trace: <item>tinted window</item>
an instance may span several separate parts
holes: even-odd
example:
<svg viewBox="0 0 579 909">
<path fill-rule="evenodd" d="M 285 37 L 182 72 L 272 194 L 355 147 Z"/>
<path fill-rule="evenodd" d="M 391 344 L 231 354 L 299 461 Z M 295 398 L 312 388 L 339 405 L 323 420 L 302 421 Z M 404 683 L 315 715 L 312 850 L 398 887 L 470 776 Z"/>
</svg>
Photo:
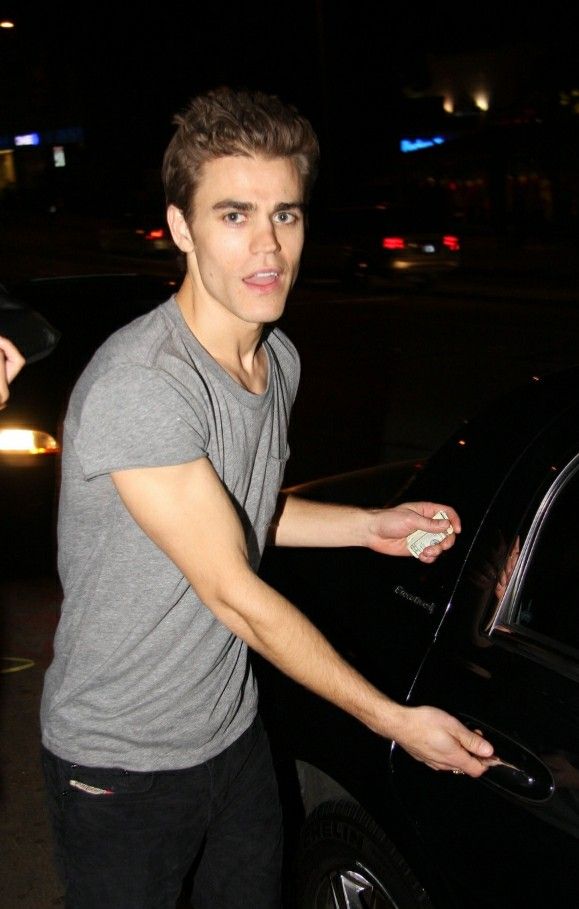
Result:
<svg viewBox="0 0 579 909">
<path fill-rule="evenodd" d="M 579 469 L 575 470 L 557 493 L 540 524 L 540 528 L 533 544 L 528 564 L 514 606 L 511 623 L 543 639 L 548 639 L 568 652 L 568 647 L 579 652 L 578 593 L 579 571 L 579 562 L 576 555 L 579 550 L 579 525 L 577 504 L 579 500 Z"/>
</svg>

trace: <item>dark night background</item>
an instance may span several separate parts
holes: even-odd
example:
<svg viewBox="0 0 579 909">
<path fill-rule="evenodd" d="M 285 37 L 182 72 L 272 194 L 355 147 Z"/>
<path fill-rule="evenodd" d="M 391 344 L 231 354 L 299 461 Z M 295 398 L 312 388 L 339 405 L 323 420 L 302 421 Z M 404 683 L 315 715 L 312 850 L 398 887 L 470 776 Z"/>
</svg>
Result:
<svg viewBox="0 0 579 909">
<path fill-rule="evenodd" d="M 394 3 L 387 0 L 288 0 L 275 2 L 86 2 L 74 4 L 0 1 L 0 19 L 13 18 L 16 28 L 0 31 L 0 285 L 28 287 L 28 301 L 47 313 L 64 336 L 53 355 L 25 369 L 12 387 L 8 418 L 32 408 L 47 430 L 46 418 L 60 410 L 77 354 L 126 316 L 124 277 L 141 300 L 140 277 L 177 278 L 175 259 L 105 250 L 100 243 L 101 230 L 122 227 L 135 199 L 154 207 L 154 228 L 162 224 L 161 159 L 172 132 L 172 117 L 197 93 L 225 84 L 276 93 L 310 118 L 321 139 L 322 162 L 313 205 L 379 191 L 382 182 L 422 193 L 426 185 L 451 202 L 460 227 L 462 266 L 430 287 L 371 281 L 369 287 L 314 284 L 297 288 L 283 325 L 301 353 L 301 389 L 293 412 L 287 484 L 429 454 L 483 403 L 529 379 L 577 362 L 579 344 L 579 37 L 573 3 Z M 31 659 L 30 671 L 5 675 L 7 719 L 1 739 L 2 811 L 0 818 L 2 905 L 35 908 L 61 905 L 38 765 L 38 701 L 62 598 L 56 577 L 39 578 L 54 542 L 55 471 L 51 455 L 36 477 L 30 466 L 4 469 L 0 499 L 5 528 L 8 578 L 0 571 L 0 607 L 5 653 Z M 477 108 L 473 88 L 462 81 L 468 65 L 476 77 L 479 65 L 495 91 L 490 109 Z M 402 156 L 398 145 L 402 135 L 432 136 L 439 129 L 449 137 L 445 145 Z M 459 109 L 442 108 L 444 76 L 452 78 Z M 37 146 L 17 145 L 16 136 L 37 133 L 42 137 Z M 503 445 L 492 419 L 488 428 L 488 444 Z M 66 167 L 57 168 L 56 147 L 66 153 Z M 102 290 L 120 280 L 118 293 Z"/>
<path fill-rule="evenodd" d="M 83 126 L 88 160 L 103 177 L 98 190 L 100 201 L 138 186 L 143 169 L 157 170 L 171 130 L 171 118 L 194 94 L 220 84 L 264 89 L 294 104 L 311 119 L 322 140 L 322 191 L 330 179 L 334 186 L 354 181 L 356 173 L 379 173 L 394 152 L 405 113 L 403 92 L 428 90 L 427 56 L 533 44 L 542 48 L 541 78 L 549 80 L 554 69 L 576 68 L 577 40 L 569 7 L 492 4 L 476 6 L 464 4 L 400 5 L 369 0 L 354 3 L 297 0 L 283 4 L 261 3 L 115 4 L 106 2 L 69 5 L 41 3 L 7 3 L 0 8 L 0 15 L 14 17 L 18 28 L 1 34 L 0 75 L 1 133 L 74 125 Z M 90 186 L 85 187 L 86 202 L 89 206 Z"/>
</svg>

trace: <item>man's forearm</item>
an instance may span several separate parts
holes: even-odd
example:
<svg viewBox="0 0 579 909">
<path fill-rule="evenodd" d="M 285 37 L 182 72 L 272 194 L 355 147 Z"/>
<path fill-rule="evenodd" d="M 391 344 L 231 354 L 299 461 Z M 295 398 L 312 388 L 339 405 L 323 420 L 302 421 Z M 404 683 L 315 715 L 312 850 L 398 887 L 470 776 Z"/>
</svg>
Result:
<svg viewBox="0 0 579 909">
<path fill-rule="evenodd" d="M 295 681 L 354 716 L 370 728 L 384 736 L 394 738 L 405 710 L 373 686 L 339 655 L 327 640 L 309 620 L 284 597 L 257 577 L 249 570 L 236 576 L 234 584 L 229 577 L 226 593 L 204 591 L 204 600 L 226 626 L 247 642 L 249 646 Z"/>
<path fill-rule="evenodd" d="M 279 506 L 270 533 L 270 541 L 279 546 L 329 547 L 362 546 L 368 545 L 368 527 L 371 510 L 358 507 L 311 501 L 292 495 L 280 496 Z"/>
<path fill-rule="evenodd" d="M 204 598 L 219 618 L 267 660 L 296 681 L 353 716 L 379 735 L 396 741 L 414 757 L 425 762 L 434 769 L 457 769 L 476 777 L 483 773 L 492 754 L 492 746 L 453 717 L 436 708 L 424 706 L 410 708 L 394 702 L 367 681 L 335 651 L 327 640 L 292 604 L 247 569 L 238 573 L 233 587 L 227 586 L 230 593 L 216 599 Z"/>
</svg>

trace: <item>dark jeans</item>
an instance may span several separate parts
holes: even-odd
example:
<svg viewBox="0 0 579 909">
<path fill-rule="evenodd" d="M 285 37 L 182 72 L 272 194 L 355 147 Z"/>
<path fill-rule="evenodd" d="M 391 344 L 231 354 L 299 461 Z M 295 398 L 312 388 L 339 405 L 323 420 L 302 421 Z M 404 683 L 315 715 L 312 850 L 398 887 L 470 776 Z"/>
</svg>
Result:
<svg viewBox="0 0 579 909">
<path fill-rule="evenodd" d="M 196 860 L 193 894 L 194 909 L 279 909 L 281 902 L 282 821 L 277 788 L 268 741 L 259 719 L 226 751 L 202 765 L 180 771 L 142 772 L 80 766 L 58 758 L 43 749 L 43 762 L 55 838 L 57 863 L 66 887 L 66 909 L 174 909 L 185 875 Z M 96 788 L 97 792 L 78 788 L 77 784 Z"/>
</svg>

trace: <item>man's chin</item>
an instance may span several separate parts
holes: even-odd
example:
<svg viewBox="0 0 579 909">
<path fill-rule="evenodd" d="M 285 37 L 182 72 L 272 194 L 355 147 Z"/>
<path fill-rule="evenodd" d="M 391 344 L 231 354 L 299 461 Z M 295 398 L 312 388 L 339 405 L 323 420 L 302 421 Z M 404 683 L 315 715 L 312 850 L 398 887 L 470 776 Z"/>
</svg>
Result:
<svg viewBox="0 0 579 909">
<path fill-rule="evenodd" d="M 250 313 L 256 317 L 256 320 L 264 324 L 277 321 L 284 313 L 289 293 L 285 290 L 283 294 L 279 293 L 268 295 L 262 295 L 259 299 L 254 300 L 249 310 Z"/>
</svg>

